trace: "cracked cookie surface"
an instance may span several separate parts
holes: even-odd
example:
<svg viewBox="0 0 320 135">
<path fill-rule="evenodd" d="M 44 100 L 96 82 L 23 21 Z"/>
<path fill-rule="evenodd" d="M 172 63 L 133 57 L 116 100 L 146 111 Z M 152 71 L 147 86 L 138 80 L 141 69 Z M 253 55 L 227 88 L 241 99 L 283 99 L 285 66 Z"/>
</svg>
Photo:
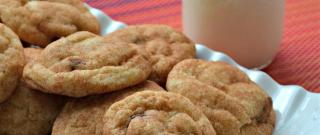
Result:
<svg viewBox="0 0 320 135">
<path fill-rule="evenodd" d="M 158 91 L 165 91 L 161 87 L 154 82 L 150 81 L 146 81 L 142 83 L 135 86 L 131 87 L 118 91 L 102 95 L 95 95 L 73 100 L 68 102 L 63 109 L 63 110 L 59 115 L 54 123 L 52 135 L 78 135 L 82 134 L 89 135 L 102 135 L 103 127 L 103 118 L 104 114 L 109 107 L 114 103 L 136 92 L 141 91 L 147 90 Z"/>
<path fill-rule="evenodd" d="M 147 79 L 151 71 L 151 65 L 147 60 L 137 53 L 136 49 L 125 44 L 107 42 L 103 37 L 87 32 L 78 32 L 65 38 L 62 38 L 50 44 L 43 50 L 39 59 L 26 65 L 24 69 L 23 76 L 27 83 L 36 89 L 38 89 L 44 92 L 76 97 L 81 97 L 89 95 L 105 93 L 118 90 L 135 85 Z"/>
<path fill-rule="evenodd" d="M 117 102 L 112 105 L 105 114 L 104 119 L 104 135 L 124 135 L 128 134 L 133 135 L 158 135 L 181 134 L 206 135 L 215 135 L 215 132 L 209 121 L 203 113 L 189 100 L 181 95 L 167 92 L 142 91 L 129 96 L 124 99 Z"/>
<path fill-rule="evenodd" d="M 191 60 L 185 60 L 177 64 L 169 74 L 166 87 L 169 92 L 178 93 L 190 99 L 195 104 L 200 107 L 203 112 L 204 112 L 219 135 L 249 135 L 253 134 L 264 135 L 271 135 L 275 122 L 275 116 L 272 107 L 272 100 L 265 92 L 254 83 L 242 72 L 238 69 L 228 64 L 221 62 L 212 62 L 201 60 L 189 59 Z"/>
<path fill-rule="evenodd" d="M 12 93 L 16 87 L 18 83 L 19 78 L 21 75 L 24 63 L 24 59 L 23 48 L 21 43 L 18 37 L 11 29 L 4 25 L 0 23 L 0 103 L 6 100 Z"/>
<path fill-rule="evenodd" d="M 85 7 L 81 7 L 77 1 L 62 2 L 42 1 L 28 1 L 20 6 L 16 6 L 7 8 L 1 10 L 1 20 L 12 29 L 15 31 L 20 38 L 28 43 L 44 47 L 53 41 L 61 37 L 67 36 L 78 31 L 89 31 L 98 34 L 100 30 L 98 21 Z"/>
<path fill-rule="evenodd" d="M 123 29 L 121 29 L 107 35 L 106 39 L 113 41 L 120 42 L 124 42 L 137 48 L 138 48 L 140 54 L 146 57 L 152 63 L 153 69 L 149 79 L 154 81 L 160 84 L 165 84 L 167 77 L 169 72 L 175 64 L 185 59 L 191 58 L 195 58 L 195 44 L 183 34 L 166 25 L 139 25 L 135 26 L 129 26 Z"/>
</svg>

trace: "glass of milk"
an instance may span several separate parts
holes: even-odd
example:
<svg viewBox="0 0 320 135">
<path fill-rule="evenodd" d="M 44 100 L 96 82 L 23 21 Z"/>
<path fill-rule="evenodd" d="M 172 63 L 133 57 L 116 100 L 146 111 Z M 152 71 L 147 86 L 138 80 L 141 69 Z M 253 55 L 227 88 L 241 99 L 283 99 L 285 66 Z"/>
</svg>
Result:
<svg viewBox="0 0 320 135">
<path fill-rule="evenodd" d="M 197 43 L 203 44 L 212 49 L 226 53 L 242 65 L 249 68 L 262 68 L 268 65 L 274 57 L 280 45 L 283 30 L 284 10 L 284 0 L 183 0 L 183 25 L 184 33 Z"/>
</svg>

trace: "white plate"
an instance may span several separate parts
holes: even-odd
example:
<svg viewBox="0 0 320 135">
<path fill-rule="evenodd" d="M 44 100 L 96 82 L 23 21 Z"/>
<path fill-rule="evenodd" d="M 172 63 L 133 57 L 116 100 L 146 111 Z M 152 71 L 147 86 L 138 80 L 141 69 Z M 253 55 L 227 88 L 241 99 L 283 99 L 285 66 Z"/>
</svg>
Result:
<svg viewBox="0 0 320 135">
<path fill-rule="evenodd" d="M 272 97 L 273 101 L 273 105 L 276 112 L 277 117 L 275 130 L 273 134 L 276 135 L 320 135 L 320 94 L 311 93 L 299 86 L 293 85 L 280 85 L 264 72 L 247 69 L 243 67 L 238 64 L 228 56 L 220 52 L 214 51 L 209 49 L 202 45 L 198 44 L 196 45 L 197 53 L 197 58 L 202 59 L 214 61 L 223 61 L 235 66 L 239 68 L 249 76 L 251 80 L 257 83 L 261 87 Z M 91 13 L 95 15 L 98 19 L 100 23 L 101 29 L 101 35 L 105 35 L 118 29 L 120 29 L 127 26 L 125 24 L 117 21 L 113 20 L 103 12 L 99 10 L 89 7 Z"/>
</svg>

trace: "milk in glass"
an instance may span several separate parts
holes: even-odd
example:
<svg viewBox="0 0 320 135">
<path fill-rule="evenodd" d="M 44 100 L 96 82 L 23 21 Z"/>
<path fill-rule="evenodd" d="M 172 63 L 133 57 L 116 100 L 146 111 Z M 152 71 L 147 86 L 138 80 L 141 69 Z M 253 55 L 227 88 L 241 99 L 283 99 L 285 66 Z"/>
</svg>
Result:
<svg viewBox="0 0 320 135">
<path fill-rule="evenodd" d="M 284 7 L 284 0 L 183 0 L 183 28 L 186 35 L 196 42 L 203 44 L 214 50 L 221 51 L 229 55 L 240 64 L 249 68 L 261 67 L 271 62 L 279 47 L 281 40 L 283 27 Z"/>
</svg>

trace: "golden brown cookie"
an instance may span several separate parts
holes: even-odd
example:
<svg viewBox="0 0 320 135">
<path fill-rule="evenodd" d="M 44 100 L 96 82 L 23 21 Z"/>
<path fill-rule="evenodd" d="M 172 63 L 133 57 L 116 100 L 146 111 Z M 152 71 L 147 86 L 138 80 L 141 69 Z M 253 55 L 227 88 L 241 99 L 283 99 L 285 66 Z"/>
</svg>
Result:
<svg viewBox="0 0 320 135">
<path fill-rule="evenodd" d="M 73 100 L 67 103 L 63 110 L 59 115 L 56 120 L 53 127 L 52 135 L 78 135 L 82 134 L 87 135 L 102 135 L 103 127 L 103 117 L 105 112 L 113 103 L 122 99 L 136 92 L 146 90 L 163 91 L 163 89 L 154 82 L 150 81 L 147 81 L 135 86 L 127 88 L 123 90 L 110 93 L 102 95 L 96 95 Z"/>
<path fill-rule="evenodd" d="M 45 135 L 50 133 L 53 122 L 55 118 L 63 107 L 65 100 L 64 98 L 39 92 L 40 91 L 35 91 L 29 88 L 21 81 L 17 88 L 9 99 L 4 102 L 0 104 L 0 134 L 3 135 Z M 30 49 L 25 49 L 26 61 L 31 61 L 36 58 L 39 52 L 35 52 L 31 47 Z M 30 53 L 32 49 L 33 53 Z"/>
<path fill-rule="evenodd" d="M 108 110 L 105 114 L 104 119 L 104 135 L 123 135 L 127 134 L 134 135 L 167 135 L 171 134 L 174 135 L 178 134 L 195 135 L 216 135 L 215 131 L 207 118 L 191 101 L 184 97 L 178 94 L 164 92 L 146 91 L 138 92 L 134 94 L 129 96 L 124 99 L 113 104 Z"/>
<path fill-rule="evenodd" d="M 12 93 L 16 87 L 16 84 L 17 86 L 20 75 L 21 75 L 24 63 L 24 58 L 23 49 L 20 41 L 16 34 L 9 28 L 4 25 L 0 23 L 0 103 L 6 100 Z"/>
<path fill-rule="evenodd" d="M 212 62 L 201 60 L 189 59 L 181 62 L 176 65 L 169 74 L 166 87 L 169 92 L 178 93 L 190 99 L 195 104 L 200 107 L 203 112 L 209 119 L 211 123 L 219 135 L 249 135 L 253 134 L 266 135 L 271 135 L 274 127 L 275 116 L 272 107 L 272 100 L 265 92 L 254 83 L 242 72 L 238 69 L 228 64 L 221 62 Z M 255 130 L 255 132 L 251 131 Z"/>
<path fill-rule="evenodd" d="M 87 8 L 85 7 L 83 2 L 81 1 L 83 0 L 32 0 L 35 1 L 45 1 L 54 2 L 68 4 L 77 8 L 81 11 L 84 12 L 88 12 Z"/>
<path fill-rule="evenodd" d="M 58 114 L 62 108 L 64 101 L 59 97 L 39 92 L 40 91 L 35 91 L 27 87 L 22 83 L 21 83 L 10 98 L 4 102 L 0 104 L 0 134 L 3 135 L 45 135 L 49 133 L 53 124 L 55 118 Z"/>
<path fill-rule="evenodd" d="M 26 4 L 31 1 L 43 1 L 54 2 L 66 4 L 73 6 L 77 8 L 81 11 L 83 12 L 87 12 L 87 10 L 82 1 L 83 0 L 0 0 L 0 16 L 1 14 L 1 10 L 3 10 L 7 8 L 15 8 L 20 7 Z"/>
<path fill-rule="evenodd" d="M 126 28 L 116 31 L 106 36 L 106 39 L 117 42 L 124 42 L 138 48 L 140 54 L 143 54 L 151 62 L 153 66 L 153 70 L 149 78 L 149 79 L 154 81 L 160 84 L 165 84 L 168 74 L 174 65 L 182 60 L 195 57 L 195 44 L 183 34 L 166 25 L 139 25 L 135 26 L 130 26 Z"/>
<path fill-rule="evenodd" d="M 1 16 L 1 20 L 18 34 L 21 39 L 31 44 L 37 45 L 43 47 L 47 45 L 51 42 L 61 37 L 67 36 L 78 31 L 88 31 L 99 34 L 99 24 L 96 18 L 88 11 L 84 11 L 84 7 L 82 8 L 68 4 L 64 3 L 45 1 L 30 1 L 19 7 L 12 8 L 8 8 L 2 11 Z"/>
<path fill-rule="evenodd" d="M 24 69 L 23 76 L 27 83 L 36 89 L 38 89 L 44 92 L 76 97 L 81 97 L 89 95 L 105 93 L 118 90 L 135 85 L 147 79 L 151 71 L 151 66 L 149 62 L 136 52 L 137 50 L 125 44 L 108 43 L 103 37 L 87 32 L 78 32 L 65 38 L 62 38 L 50 44 L 43 50 L 39 59 L 31 63 L 28 63 Z"/>
</svg>

